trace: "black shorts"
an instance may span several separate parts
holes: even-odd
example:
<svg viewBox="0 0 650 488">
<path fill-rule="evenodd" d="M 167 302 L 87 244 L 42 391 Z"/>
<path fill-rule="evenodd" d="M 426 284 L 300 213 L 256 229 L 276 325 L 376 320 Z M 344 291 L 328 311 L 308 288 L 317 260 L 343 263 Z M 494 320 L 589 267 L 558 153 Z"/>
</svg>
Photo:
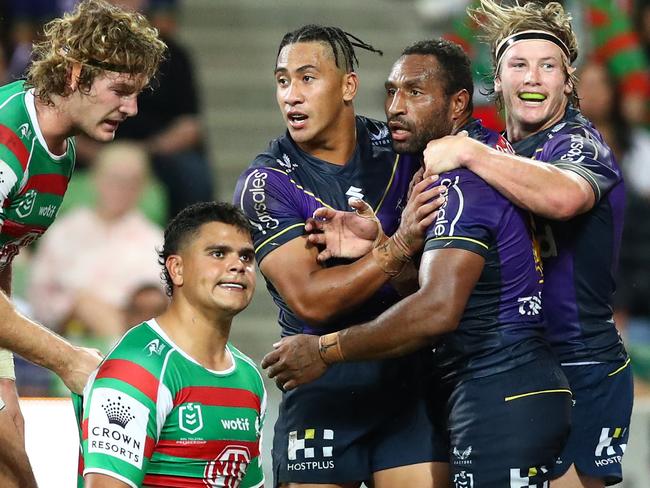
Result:
<svg viewBox="0 0 650 488">
<path fill-rule="evenodd" d="M 627 446 L 633 402 L 633 378 L 628 359 L 626 362 L 612 363 L 565 365 L 563 369 L 569 381 L 574 397 L 574 405 L 572 411 L 572 427 L 570 437 L 555 468 L 555 476 L 562 475 L 573 463 L 581 474 L 604 479 L 606 486 L 622 482 L 622 458 Z"/>
<path fill-rule="evenodd" d="M 427 377 L 430 373 L 429 352 L 423 352 L 412 356 L 394 360 L 334 364 L 320 379 L 284 394 L 275 428 L 272 453 L 275 484 L 292 482 L 303 483 L 340 483 L 369 480 L 374 472 L 395 467 L 446 459 L 446 449 L 435 450 L 433 443 L 433 429 L 426 400 L 427 390 Z"/>
<path fill-rule="evenodd" d="M 452 486 L 477 488 L 543 486 L 551 479 L 551 469 L 565 444 L 570 428 L 571 398 L 568 383 L 555 359 L 549 357 L 531 362 L 507 371 L 486 377 L 469 380 L 447 387 L 441 387 L 442 403 L 438 403 L 438 412 L 444 406 L 442 414 L 446 413 L 447 421 L 448 456 Z"/>
</svg>

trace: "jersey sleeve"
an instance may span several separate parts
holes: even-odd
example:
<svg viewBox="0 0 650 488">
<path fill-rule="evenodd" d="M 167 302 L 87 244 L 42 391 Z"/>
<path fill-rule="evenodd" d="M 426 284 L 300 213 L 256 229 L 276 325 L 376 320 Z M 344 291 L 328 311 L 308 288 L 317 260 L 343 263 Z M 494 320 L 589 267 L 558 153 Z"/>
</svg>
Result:
<svg viewBox="0 0 650 488">
<path fill-rule="evenodd" d="M 100 367 L 93 381 L 88 386 L 84 394 L 82 433 L 82 446 L 84 467 L 83 474 L 100 473 L 113 477 L 135 488 L 141 486 L 159 434 L 158 423 L 164 423 L 164 418 L 160 419 L 156 407 L 157 391 L 159 384 L 158 378 L 141 366 L 126 359 L 117 359 L 110 355 Z"/>
<path fill-rule="evenodd" d="M 571 171 L 583 177 L 592 187 L 597 202 L 615 185 L 621 181 L 622 175 L 615 163 L 610 149 L 597 139 L 585 129 L 578 129 L 570 133 L 558 135 L 544 145 L 541 155 L 538 159 L 548 162 L 559 168 Z"/>
<path fill-rule="evenodd" d="M 271 167 L 258 166 L 250 168 L 239 177 L 234 196 L 234 204 L 240 207 L 246 215 L 253 228 L 253 239 L 257 258 L 260 262 L 267 254 L 280 246 L 304 234 L 304 224 L 308 216 L 303 195 L 292 181 L 290 175 L 281 170 Z"/>
<path fill-rule="evenodd" d="M 504 200 L 498 197 L 495 190 L 490 187 L 486 182 L 467 170 L 457 170 L 443 175 L 440 184 L 447 186 L 446 195 L 446 201 L 439 210 L 437 219 L 427 230 L 424 251 L 447 248 L 465 249 L 485 257 L 491 245 L 494 241 L 504 208 Z"/>
</svg>

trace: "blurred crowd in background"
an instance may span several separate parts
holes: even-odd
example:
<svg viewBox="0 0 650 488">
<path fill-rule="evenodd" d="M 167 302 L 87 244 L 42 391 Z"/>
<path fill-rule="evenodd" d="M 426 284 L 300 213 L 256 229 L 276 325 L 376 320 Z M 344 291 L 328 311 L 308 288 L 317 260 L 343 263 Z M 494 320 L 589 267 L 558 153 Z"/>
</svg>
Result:
<svg viewBox="0 0 650 488">
<path fill-rule="evenodd" d="M 14 298 L 25 313 L 77 343 L 96 346 L 105 352 L 125 330 L 162 311 L 167 304 L 154 251 L 162 240 L 162 228 L 178 211 L 190 203 L 214 199 L 218 170 L 207 154 L 194 68 L 186 48 L 177 40 L 178 16 L 183 0 L 111 0 L 117 4 L 144 12 L 160 31 L 170 50 L 152 90 L 144 92 L 139 100 L 139 114 L 120 126 L 115 142 L 104 145 L 79 137 L 77 168 L 58 219 L 44 237 L 30 249 L 24 250 L 14 263 Z M 629 350 L 641 392 L 650 378 L 650 0 L 566 0 L 561 2 L 573 14 L 580 44 L 578 92 L 583 113 L 593 121 L 614 152 L 626 179 L 627 207 L 618 274 L 615 318 Z M 412 0 L 430 37 L 441 35 L 462 45 L 474 61 L 476 116 L 494 128 L 503 129 L 502 118 L 487 95 L 491 79 L 489 50 L 477 37 L 477 31 L 464 12 L 473 1 Z M 31 46 L 45 22 L 74 6 L 75 0 L 6 0 L 0 4 L 0 80 L 3 84 L 20 78 L 29 62 Z M 18 385 L 21 395 L 42 396 L 62 394 L 63 390 L 50 373 L 17 358 Z"/>
</svg>

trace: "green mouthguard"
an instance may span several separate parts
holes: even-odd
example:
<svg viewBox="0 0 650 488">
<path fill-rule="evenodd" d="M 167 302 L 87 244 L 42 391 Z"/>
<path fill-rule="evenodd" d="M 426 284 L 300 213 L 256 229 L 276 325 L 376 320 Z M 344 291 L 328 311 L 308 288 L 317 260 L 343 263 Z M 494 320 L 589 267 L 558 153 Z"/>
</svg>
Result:
<svg viewBox="0 0 650 488">
<path fill-rule="evenodd" d="M 538 101 L 545 100 L 546 97 L 542 94 L 536 93 L 522 93 L 521 95 L 520 93 L 520 98 L 524 100 L 529 100 Z"/>
</svg>

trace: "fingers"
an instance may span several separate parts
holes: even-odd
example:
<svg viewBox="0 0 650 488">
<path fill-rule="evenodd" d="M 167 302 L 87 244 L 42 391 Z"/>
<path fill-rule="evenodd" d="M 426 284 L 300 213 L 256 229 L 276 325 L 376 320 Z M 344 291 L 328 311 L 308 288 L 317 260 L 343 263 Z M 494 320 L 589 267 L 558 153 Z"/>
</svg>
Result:
<svg viewBox="0 0 650 488">
<path fill-rule="evenodd" d="M 355 197 L 350 197 L 348 203 L 356 212 L 360 216 L 366 218 L 374 218 L 375 216 L 374 209 L 373 211 L 372 207 L 363 200 Z"/>
<path fill-rule="evenodd" d="M 336 210 L 330 208 L 324 207 L 320 207 L 313 212 L 313 219 L 318 220 L 330 220 L 334 218 L 336 214 Z"/>
<path fill-rule="evenodd" d="M 332 258 L 333 256 L 332 252 L 328 249 L 326 248 L 318 254 L 317 258 L 317 262 L 322 264 Z"/>
<path fill-rule="evenodd" d="M 280 357 L 280 352 L 276 349 L 266 354 L 262 360 L 261 365 L 262 369 L 267 369 L 279 361 Z M 270 374 L 269 372 L 269 377 L 274 377 Z M 276 347 L 277 342 L 274 346 Z"/>
<path fill-rule="evenodd" d="M 307 237 L 308 242 L 311 244 L 318 246 L 325 246 L 327 243 L 326 235 L 321 233 L 316 233 L 318 234 L 309 234 Z"/>
<path fill-rule="evenodd" d="M 421 181 L 414 185 L 412 190 L 411 197 L 414 198 L 426 191 L 427 191 L 427 188 L 438 180 L 438 175 L 432 175 L 425 178 Z M 432 188 L 438 188 L 437 186 Z"/>
<path fill-rule="evenodd" d="M 463 130 L 459 132 L 458 131 L 457 135 L 463 137 L 468 137 L 468 135 L 469 135 L 467 130 Z"/>
</svg>

